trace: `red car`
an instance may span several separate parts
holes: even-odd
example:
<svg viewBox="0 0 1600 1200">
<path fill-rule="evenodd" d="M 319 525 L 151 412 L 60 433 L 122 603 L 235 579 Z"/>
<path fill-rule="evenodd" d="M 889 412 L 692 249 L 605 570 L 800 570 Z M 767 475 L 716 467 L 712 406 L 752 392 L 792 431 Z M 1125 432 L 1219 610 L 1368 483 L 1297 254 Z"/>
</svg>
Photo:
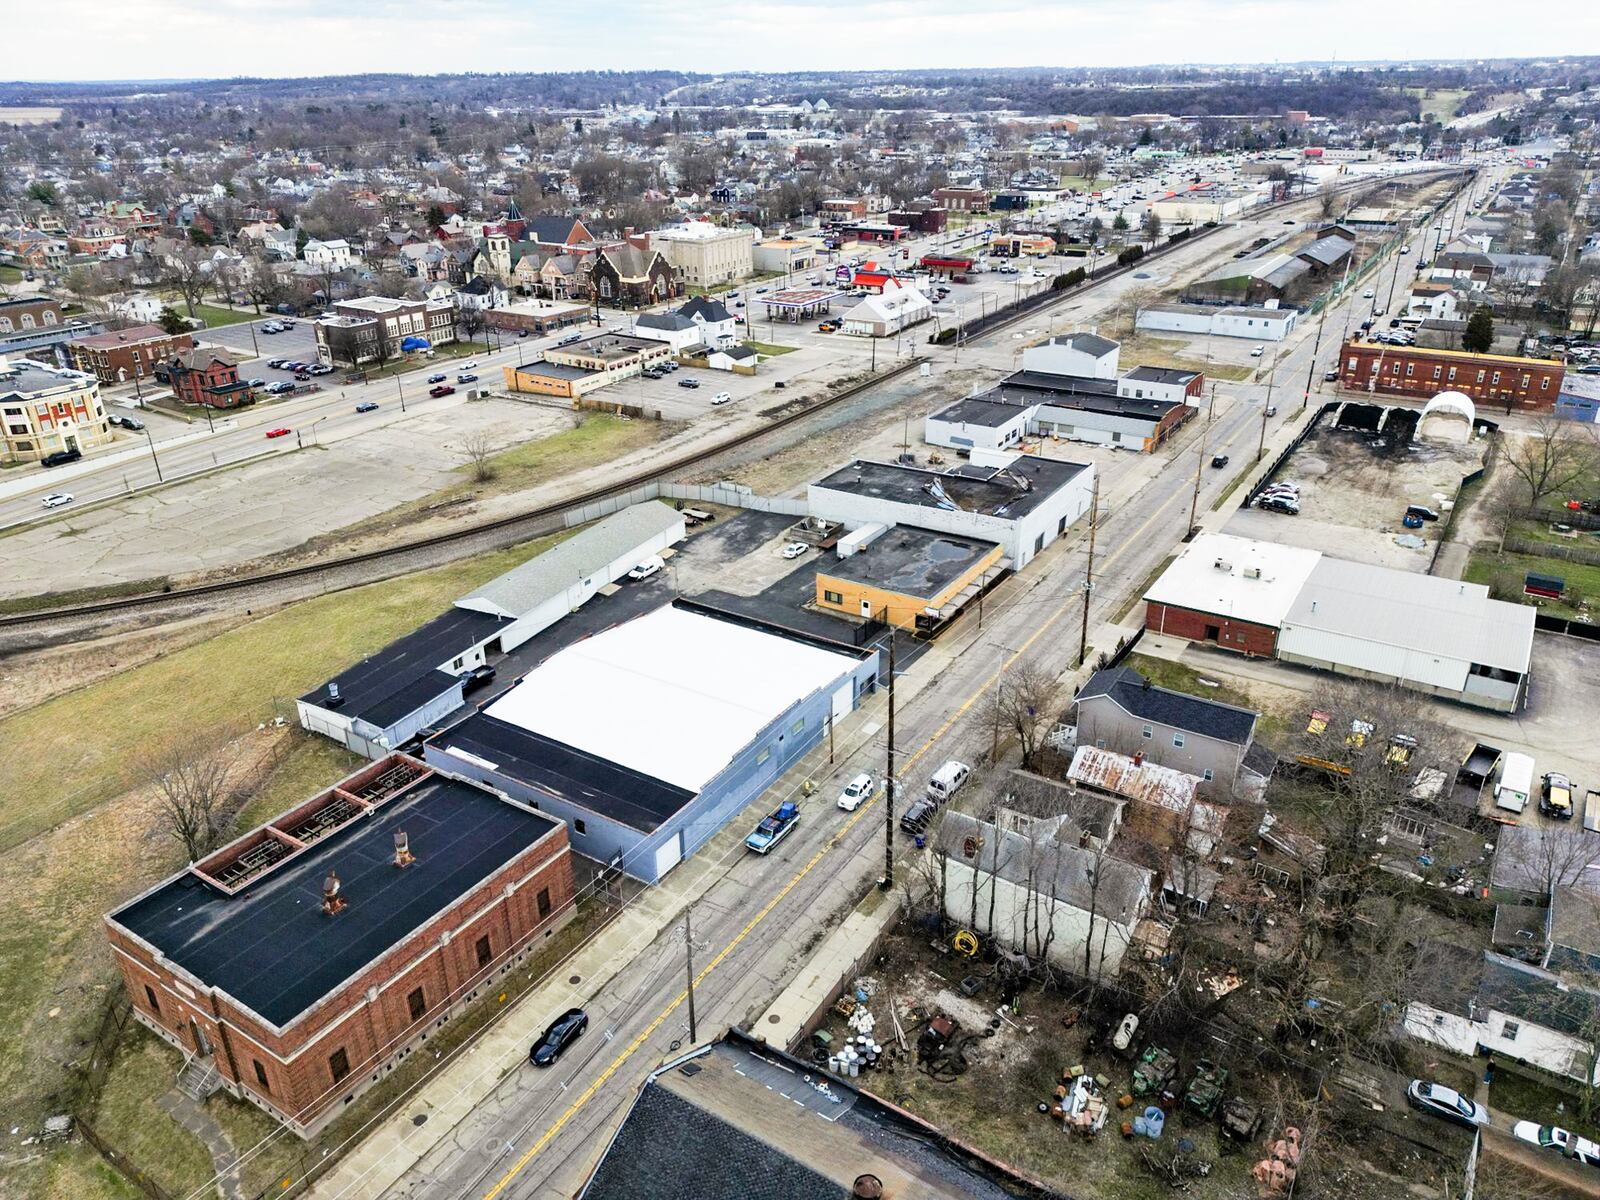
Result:
<svg viewBox="0 0 1600 1200">
<path fill-rule="evenodd" d="M 440 385 L 430 389 L 429 394 L 432 397 L 442 397 L 456 393 L 456 388 L 448 385 Z"/>
<path fill-rule="evenodd" d="M 293 431 L 288 427 L 279 427 L 267 431 L 265 435 L 268 439 L 272 439 L 289 435 Z"/>
</svg>

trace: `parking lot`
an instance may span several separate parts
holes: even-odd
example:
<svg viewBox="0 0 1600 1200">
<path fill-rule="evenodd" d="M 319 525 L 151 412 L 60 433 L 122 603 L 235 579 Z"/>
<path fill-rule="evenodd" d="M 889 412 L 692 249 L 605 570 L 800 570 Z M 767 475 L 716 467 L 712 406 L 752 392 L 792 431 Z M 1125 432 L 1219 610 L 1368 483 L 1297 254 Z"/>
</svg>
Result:
<svg viewBox="0 0 1600 1200">
<path fill-rule="evenodd" d="M 1400 449 L 1390 439 L 1358 430 L 1332 428 L 1320 426 L 1293 455 L 1275 479 L 1299 484 L 1299 515 L 1250 508 L 1237 511 L 1224 529 L 1229 534 L 1305 547 L 1338 557 L 1420 572 L 1427 571 L 1442 524 L 1427 521 L 1420 529 L 1404 529 L 1401 520 L 1408 505 L 1422 505 L 1442 514 L 1465 476 L 1482 464 L 1483 445 L 1416 441 Z M 1396 537 L 1421 538 L 1421 547 L 1398 544 Z"/>
<path fill-rule="evenodd" d="M 263 326 L 276 324 L 290 318 L 264 317 L 258 320 L 206 330 L 196 336 L 200 343 L 220 346 L 244 356 L 245 360 L 240 365 L 240 377 L 246 379 L 264 379 L 268 385 L 281 381 L 294 382 L 294 372 L 267 367 L 266 360 L 283 358 L 310 363 L 318 362 L 314 331 L 310 319 L 294 319 L 294 326 L 280 333 L 270 334 L 262 332 Z"/>
</svg>

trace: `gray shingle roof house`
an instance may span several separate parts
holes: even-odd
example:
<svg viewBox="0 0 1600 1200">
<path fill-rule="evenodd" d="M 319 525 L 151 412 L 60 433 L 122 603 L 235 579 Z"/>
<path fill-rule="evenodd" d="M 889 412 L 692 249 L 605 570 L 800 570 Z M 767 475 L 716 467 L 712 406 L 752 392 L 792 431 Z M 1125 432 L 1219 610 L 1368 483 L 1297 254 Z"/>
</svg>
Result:
<svg viewBox="0 0 1600 1200">
<path fill-rule="evenodd" d="M 1258 714 L 1250 710 L 1157 686 L 1133 668 L 1119 667 L 1096 672 L 1086 683 L 1073 703 L 1078 745 L 1091 745 L 1128 754 L 1142 753 L 1149 761 L 1202 777 L 1213 795 L 1231 795 L 1241 788 L 1252 791 L 1259 777 L 1247 758 L 1251 751 Z"/>
</svg>

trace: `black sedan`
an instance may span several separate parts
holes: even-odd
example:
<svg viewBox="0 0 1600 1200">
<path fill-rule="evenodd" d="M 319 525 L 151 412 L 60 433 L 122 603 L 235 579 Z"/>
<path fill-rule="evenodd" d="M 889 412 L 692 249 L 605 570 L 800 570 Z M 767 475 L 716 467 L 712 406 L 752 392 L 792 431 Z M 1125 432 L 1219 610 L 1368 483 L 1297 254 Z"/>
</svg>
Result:
<svg viewBox="0 0 1600 1200">
<path fill-rule="evenodd" d="M 545 1067 L 553 1065 L 566 1048 L 588 1028 L 588 1017 L 583 1009 L 573 1008 L 564 1013 L 550 1024 L 542 1036 L 530 1050 L 530 1061 L 534 1066 Z"/>
</svg>

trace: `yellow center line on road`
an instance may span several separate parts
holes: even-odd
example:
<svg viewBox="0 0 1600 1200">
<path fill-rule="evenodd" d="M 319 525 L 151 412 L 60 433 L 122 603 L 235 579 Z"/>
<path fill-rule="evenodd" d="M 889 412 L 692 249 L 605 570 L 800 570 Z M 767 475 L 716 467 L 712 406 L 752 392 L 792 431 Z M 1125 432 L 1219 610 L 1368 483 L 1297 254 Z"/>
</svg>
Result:
<svg viewBox="0 0 1600 1200">
<path fill-rule="evenodd" d="M 673 999 L 573 1102 L 482 1198 L 494 1200 L 592 1099 L 601 1087 L 608 1082 L 688 998 L 686 988 Z M 803 881 L 880 799 L 875 794 L 840 828 L 695 977 L 696 987 L 726 960 L 797 885 Z M 903 762 L 898 773 L 907 771 L 935 746 L 1009 668 L 1058 622 L 1078 600 L 1077 594 L 1069 595 L 1031 635 L 1005 659 L 1001 666 L 987 677 L 922 745 Z M 1138 529 L 1102 560 L 1107 567 L 1129 547 L 1137 542 L 1174 499 L 1182 497 L 1180 491 L 1162 503 Z"/>
</svg>

